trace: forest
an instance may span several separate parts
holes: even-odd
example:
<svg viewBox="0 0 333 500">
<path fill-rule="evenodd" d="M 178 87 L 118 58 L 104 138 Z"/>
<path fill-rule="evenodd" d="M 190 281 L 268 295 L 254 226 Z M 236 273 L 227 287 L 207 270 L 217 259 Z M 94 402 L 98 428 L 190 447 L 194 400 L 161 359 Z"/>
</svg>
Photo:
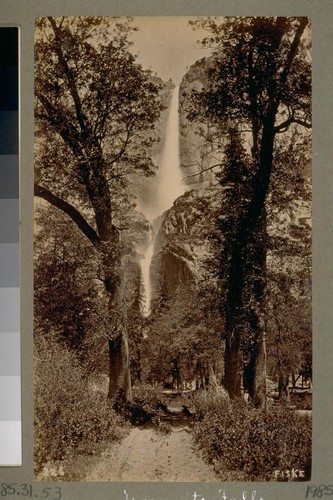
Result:
<svg viewBox="0 0 333 500">
<path fill-rule="evenodd" d="M 188 422 L 192 440 L 221 480 L 309 480 L 311 473 L 312 359 L 311 294 L 311 27 L 308 17 L 240 17 L 191 19 L 188 29 L 206 33 L 199 43 L 211 52 L 190 66 L 178 86 L 139 64 L 131 38 L 136 18 L 88 17 L 37 18 L 35 34 L 35 214 L 34 293 L 35 477 L 45 479 L 83 479 L 70 465 L 79 457 L 100 456 L 105 447 L 120 442 L 133 426 L 152 426 L 157 432 L 170 434 L 182 419 Z"/>
</svg>

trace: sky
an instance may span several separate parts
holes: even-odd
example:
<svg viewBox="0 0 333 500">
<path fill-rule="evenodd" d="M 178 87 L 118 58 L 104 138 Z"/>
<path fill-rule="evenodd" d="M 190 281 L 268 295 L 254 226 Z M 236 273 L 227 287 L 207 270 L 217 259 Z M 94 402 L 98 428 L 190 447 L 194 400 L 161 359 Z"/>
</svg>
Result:
<svg viewBox="0 0 333 500">
<path fill-rule="evenodd" d="M 179 85 L 183 76 L 189 67 L 196 61 L 210 54 L 207 49 L 203 49 L 197 41 L 203 38 L 207 33 L 203 30 L 194 30 L 188 25 L 188 21 L 195 18 L 182 16 L 170 17 L 166 16 L 156 17 L 135 17 L 133 24 L 140 29 L 130 37 L 134 40 L 133 52 L 138 53 L 138 60 L 145 69 L 150 69 L 158 74 L 165 81 L 171 79 L 177 85 Z"/>
</svg>

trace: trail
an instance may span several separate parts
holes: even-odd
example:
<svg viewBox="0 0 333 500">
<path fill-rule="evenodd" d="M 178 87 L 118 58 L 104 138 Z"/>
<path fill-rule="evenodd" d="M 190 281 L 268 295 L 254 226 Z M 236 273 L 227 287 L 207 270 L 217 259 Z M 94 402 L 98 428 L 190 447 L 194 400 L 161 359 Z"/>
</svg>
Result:
<svg viewBox="0 0 333 500">
<path fill-rule="evenodd" d="M 194 482 L 215 481 L 219 480 L 193 446 L 193 440 L 190 428 L 185 424 L 178 422 L 178 426 L 173 425 L 170 432 L 166 433 L 156 429 L 145 427 L 134 427 L 120 443 L 113 444 L 92 461 L 85 469 L 85 481 L 143 481 Z M 145 316 L 149 316 L 152 290 L 150 267 L 154 252 L 154 238 L 156 234 L 156 227 L 154 223 L 164 212 L 170 208 L 175 200 L 184 193 L 185 189 L 180 163 L 179 146 L 179 87 L 175 87 L 171 99 L 165 133 L 164 144 L 159 160 L 159 169 L 150 189 L 138 200 L 138 208 L 151 223 L 151 230 L 146 242 L 138 250 L 142 256 L 141 265 L 146 301 L 145 307 L 143 312 Z"/>
<path fill-rule="evenodd" d="M 189 427 L 175 428 L 168 434 L 149 428 L 142 428 L 134 427 L 122 442 L 103 452 L 98 463 L 86 474 L 85 481 L 130 481 L 141 482 L 145 481 L 152 482 L 198 482 L 219 481 L 214 473 L 194 449 Z"/>
</svg>

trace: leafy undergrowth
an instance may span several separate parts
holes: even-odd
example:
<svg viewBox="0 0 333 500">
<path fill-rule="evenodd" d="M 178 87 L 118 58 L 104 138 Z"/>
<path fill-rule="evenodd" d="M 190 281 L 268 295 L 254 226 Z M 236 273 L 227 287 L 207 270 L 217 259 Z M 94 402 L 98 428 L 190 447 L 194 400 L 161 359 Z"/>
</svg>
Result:
<svg viewBox="0 0 333 500">
<path fill-rule="evenodd" d="M 311 468 L 311 419 L 307 416 L 302 416 L 286 408 L 270 408 L 265 411 L 252 408 L 241 401 L 230 402 L 225 393 L 217 394 L 213 391 L 208 391 L 197 395 L 194 399 L 197 415 L 197 419 L 193 429 L 196 442 L 203 451 L 209 462 L 214 464 L 216 470 L 223 481 L 234 481 L 309 480 Z"/>
<path fill-rule="evenodd" d="M 123 408 L 121 411 L 127 420 L 128 420 L 134 425 L 143 425 L 151 422 L 157 425 L 160 425 L 160 415 L 167 410 L 167 400 L 154 389 L 147 385 L 139 385 L 141 386 L 134 387 L 132 391 L 132 400 L 125 403 Z"/>
<path fill-rule="evenodd" d="M 293 392 L 290 396 L 290 402 L 291 404 L 296 406 L 297 409 L 306 410 L 311 410 L 312 408 L 312 393 L 310 392 L 303 391 L 299 392 Z"/>
<path fill-rule="evenodd" d="M 113 409 L 103 394 L 89 390 L 88 379 L 87 375 L 74 354 L 53 340 L 43 337 L 35 340 L 35 436 L 34 463 L 35 477 L 41 476 L 45 479 L 67 479 L 67 467 L 80 455 L 93 456 L 101 452 L 102 448 L 123 437 L 126 426 L 124 421 Z"/>
</svg>

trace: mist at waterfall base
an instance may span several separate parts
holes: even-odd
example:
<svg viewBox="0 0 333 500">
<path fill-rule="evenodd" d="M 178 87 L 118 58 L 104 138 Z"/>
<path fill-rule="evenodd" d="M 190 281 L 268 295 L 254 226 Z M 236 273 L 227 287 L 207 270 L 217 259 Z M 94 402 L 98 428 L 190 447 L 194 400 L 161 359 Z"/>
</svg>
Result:
<svg viewBox="0 0 333 500">
<path fill-rule="evenodd" d="M 138 249 L 142 256 L 140 263 L 145 294 L 145 306 L 143 312 L 145 316 L 149 316 L 152 294 L 152 290 L 150 274 L 150 266 L 154 253 L 154 244 L 156 233 L 159 227 L 157 221 L 163 213 L 171 207 L 176 199 L 184 193 L 185 187 L 180 166 L 179 141 L 179 117 L 178 113 L 179 101 L 179 88 L 177 85 L 174 89 L 170 105 L 162 150 L 158 163 L 158 171 L 144 197 L 138 198 L 138 209 L 147 219 L 151 225 L 146 244 Z"/>
</svg>

